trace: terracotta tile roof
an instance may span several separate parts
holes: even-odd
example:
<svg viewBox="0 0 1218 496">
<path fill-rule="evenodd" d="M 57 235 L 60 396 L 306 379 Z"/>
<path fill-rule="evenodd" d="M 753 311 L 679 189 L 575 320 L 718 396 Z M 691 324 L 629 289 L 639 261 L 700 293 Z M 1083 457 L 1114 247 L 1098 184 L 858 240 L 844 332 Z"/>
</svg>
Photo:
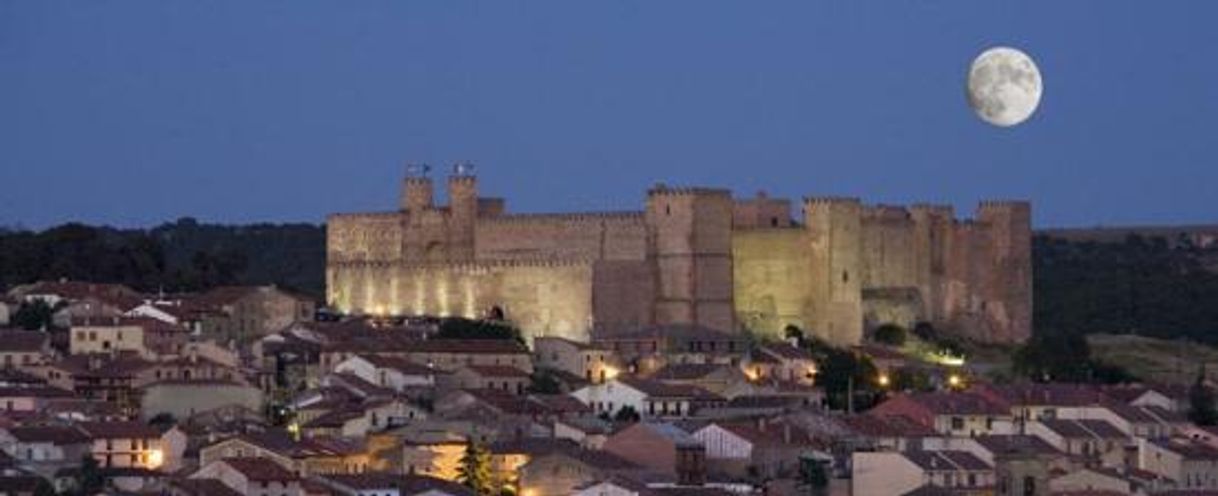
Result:
<svg viewBox="0 0 1218 496">
<path fill-rule="evenodd" d="M 68 281 L 46 281 L 38 282 L 28 286 L 20 287 L 14 290 L 23 296 L 36 295 L 53 295 L 73 301 L 87 299 L 93 299 L 114 305 L 124 311 L 135 307 L 142 303 L 142 295 L 126 286 L 115 284 L 95 283 L 80 281 Z"/>
<path fill-rule="evenodd" d="M 496 455 L 523 454 L 535 456 L 557 452 L 572 452 L 577 451 L 581 448 L 573 441 L 569 439 L 553 438 L 526 437 L 496 441 L 490 444 L 488 448 L 491 453 Z"/>
<path fill-rule="evenodd" d="M 649 379 L 661 381 L 670 380 L 697 380 L 719 371 L 732 368 L 730 365 L 718 364 L 697 364 L 689 363 L 687 364 L 669 364 L 658 370 L 649 377 Z"/>
<path fill-rule="evenodd" d="M 553 413 L 567 414 L 574 413 L 584 413 L 592 411 L 589 407 L 581 402 L 576 398 L 572 396 L 564 394 L 534 394 L 529 396 L 529 399 L 541 405 L 547 410 Z"/>
<path fill-rule="evenodd" d="M 168 481 L 169 485 L 183 494 L 187 496 L 244 496 L 240 493 L 230 488 L 217 479 L 206 479 L 202 478 L 196 479 L 175 478 Z"/>
<path fill-rule="evenodd" d="M 1106 399 L 1099 388 L 1089 384 L 1057 383 L 1035 384 L 989 385 L 979 386 L 977 392 L 985 395 L 993 400 L 1004 401 L 1008 408 L 1021 405 L 1042 406 L 1072 407 L 1102 404 Z"/>
<path fill-rule="evenodd" d="M 798 406 L 802 404 L 802 399 L 788 395 L 759 394 L 761 395 L 744 395 L 733 397 L 726 402 L 725 408 L 753 409 L 762 408 L 760 409 L 786 408 Z"/>
<path fill-rule="evenodd" d="M 276 482 L 297 481 L 297 476 L 279 464 L 267 458 L 226 458 L 217 463 L 224 463 L 251 481 L 262 482 Z"/>
<path fill-rule="evenodd" d="M 14 438 L 23 443 L 51 443 L 57 445 L 79 444 L 88 442 L 90 438 L 80 430 L 73 427 L 63 426 L 27 426 L 25 427 L 13 427 L 6 429 Z"/>
<path fill-rule="evenodd" d="M 411 352 L 432 353 L 485 354 L 529 354 L 528 348 L 513 340 L 491 339 L 430 339 L 416 343 Z"/>
<path fill-rule="evenodd" d="M 302 425 L 302 427 L 307 429 L 328 428 L 341 428 L 349 421 L 358 418 L 363 417 L 365 413 L 363 409 L 357 406 L 345 406 L 328 412 Z"/>
<path fill-rule="evenodd" d="M 812 360 L 813 358 L 810 352 L 807 350 L 795 347 L 788 343 L 781 343 L 764 346 L 759 349 L 763 352 L 784 360 Z"/>
<path fill-rule="evenodd" d="M 912 451 L 904 453 L 904 456 L 924 470 L 933 471 L 980 471 L 993 469 L 987 463 L 968 452 L 947 450 L 943 451 Z"/>
<path fill-rule="evenodd" d="M 792 432 L 791 441 L 787 441 L 784 433 L 785 425 L 768 425 L 763 428 L 754 423 L 734 422 L 714 422 L 717 426 L 747 441 L 755 447 L 774 447 L 787 446 L 794 443 L 802 431 L 790 426 Z"/>
<path fill-rule="evenodd" d="M 499 365 L 469 365 L 464 367 L 483 377 L 512 378 L 529 378 L 529 373 L 515 367 Z"/>
<path fill-rule="evenodd" d="M 1037 454 L 1048 455 L 1058 455 L 1062 453 L 1039 437 L 1030 435 L 985 435 L 972 438 L 990 453 L 997 454 L 1029 451 Z"/>
<path fill-rule="evenodd" d="M 1209 445 L 1195 441 L 1186 439 L 1159 439 L 1150 441 L 1163 448 L 1182 455 L 1185 459 L 1202 460 L 1218 460 L 1218 449 Z"/>
<path fill-rule="evenodd" d="M 113 356 L 106 354 L 91 354 L 73 355 L 65 357 L 50 365 L 77 377 L 128 378 L 139 372 L 157 366 L 154 362 L 147 361 L 141 358 L 133 352 L 121 352 Z"/>
<path fill-rule="evenodd" d="M 46 333 L 35 331 L 23 331 L 12 330 L 8 331 L 0 331 L 0 352 L 38 352 L 44 349 L 49 343 L 49 337 Z"/>
<path fill-rule="evenodd" d="M 1064 437 L 1071 438 L 1121 439 L 1125 439 L 1129 437 L 1107 422 L 1102 420 L 1082 419 L 1042 419 L 1038 421 L 1052 431 Z"/>
<path fill-rule="evenodd" d="M 1010 414 L 1010 410 L 1003 405 L 994 402 L 980 395 L 968 392 L 928 392 L 897 395 L 888 401 L 898 398 L 904 397 L 913 402 L 921 405 L 932 413 L 938 415 L 992 415 L 997 416 Z"/>
<path fill-rule="evenodd" d="M 417 375 L 422 376 L 435 374 L 434 370 L 423 365 L 417 364 L 404 358 L 372 354 L 359 355 L 359 357 L 367 361 L 377 368 L 386 368 L 396 370 L 406 375 Z"/>
<path fill-rule="evenodd" d="M 895 415 L 862 414 L 842 417 L 842 421 L 852 430 L 858 434 L 869 437 L 910 437 L 914 438 L 938 436 L 935 430 L 927 426 L 922 425 L 907 417 Z"/>
<path fill-rule="evenodd" d="M 11 398 L 70 398 L 75 396 L 72 392 L 57 388 L 48 386 L 35 386 L 31 387 L 25 386 L 20 387 L 0 387 L 0 397 Z"/>
<path fill-rule="evenodd" d="M 635 389 L 651 397 L 672 398 L 686 398 L 710 400 L 722 398 L 704 389 L 690 385 L 668 384 L 657 381 L 628 376 L 620 376 L 614 380 L 622 384 Z"/>
<path fill-rule="evenodd" d="M 127 421 L 123 422 L 86 422 L 79 424 L 81 431 L 91 439 L 144 439 L 159 438 L 162 434 L 156 427 L 137 421 Z"/>
</svg>

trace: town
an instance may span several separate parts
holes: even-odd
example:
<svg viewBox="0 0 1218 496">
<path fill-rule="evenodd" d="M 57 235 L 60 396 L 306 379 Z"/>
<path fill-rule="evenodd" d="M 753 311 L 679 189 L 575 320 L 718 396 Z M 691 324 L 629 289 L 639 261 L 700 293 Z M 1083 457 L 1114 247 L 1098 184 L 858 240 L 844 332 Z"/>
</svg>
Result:
<svg viewBox="0 0 1218 496">
<path fill-rule="evenodd" d="M 912 326 L 880 325 L 855 344 L 836 345 L 792 324 L 777 336 L 718 330 L 695 324 L 666 323 L 577 340 L 565 336 L 524 335 L 495 307 L 474 318 L 450 316 L 341 315 L 301 294 L 271 286 L 227 286 L 190 294 L 145 294 L 117 284 L 52 279 L 13 287 L 0 307 L 0 408 L 1 485 L 10 494 L 332 495 L 803 494 L 910 495 L 1193 494 L 1218 488 L 1218 434 L 1210 385 L 990 380 L 954 342 L 925 322 Z"/>
</svg>

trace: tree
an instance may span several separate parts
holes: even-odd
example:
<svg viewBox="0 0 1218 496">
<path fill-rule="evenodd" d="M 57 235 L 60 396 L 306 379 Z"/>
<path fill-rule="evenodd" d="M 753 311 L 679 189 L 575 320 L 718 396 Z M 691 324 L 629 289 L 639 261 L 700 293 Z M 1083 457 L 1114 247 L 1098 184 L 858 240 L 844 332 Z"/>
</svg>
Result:
<svg viewBox="0 0 1218 496">
<path fill-rule="evenodd" d="M 641 418 L 640 414 L 631 406 L 625 404 L 616 412 L 613 418 L 614 422 L 631 423 L 639 422 Z"/>
<path fill-rule="evenodd" d="M 1050 332 L 1035 333 L 1032 338 L 1014 353 L 1013 368 L 1015 373 L 1038 382 L 1058 381 L 1063 382 L 1089 382 L 1091 378 L 1090 358 L 1090 349 L 1085 337 L 1078 333 Z"/>
<path fill-rule="evenodd" d="M 459 461 L 458 474 L 458 481 L 480 495 L 490 495 L 494 493 L 491 469 L 491 457 L 489 451 L 483 446 L 470 440 L 467 444 L 465 451 Z"/>
<path fill-rule="evenodd" d="M 441 320 L 436 337 L 442 339 L 483 339 L 514 340 L 521 344 L 525 344 L 519 329 L 505 323 L 497 321 L 479 320 L 468 319 L 459 317 L 451 317 Z"/>
<path fill-rule="evenodd" d="M 850 403 L 850 394 L 854 394 L 855 401 L 853 406 L 857 409 L 866 409 L 874 399 L 877 393 L 876 386 L 877 370 L 868 358 L 857 355 L 851 350 L 833 347 L 822 343 L 815 353 L 819 353 L 817 383 L 825 390 L 826 400 L 830 408 L 845 409 Z"/>
<path fill-rule="evenodd" d="M 32 330 L 49 329 L 53 321 L 54 309 L 45 301 L 41 299 L 34 299 L 34 300 L 21 303 L 17 310 L 12 316 L 10 320 L 12 326 L 27 330 Z"/>
<path fill-rule="evenodd" d="M 903 346 L 906 340 L 906 330 L 901 326 L 894 324 L 884 324 L 875 329 L 873 337 L 876 342 L 892 346 Z"/>
<path fill-rule="evenodd" d="M 531 375 L 531 382 L 527 392 L 538 394 L 562 394 L 562 389 L 561 384 L 552 371 L 538 368 Z"/>
<path fill-rule="evenodd" d="M 804 339 L 804 331 L 800 328 L 792 324 L 788 324 L 784 329 L 784 339 L 788 340 L 795 339 L 797 343 L 802 343 Z"/>
<path fill-rule="evenodd" d="M 822 496 L 827 494 L 829 479 L 823 463 L 811 456 L 800 456 L 800 469 L 799 473 L 801 485 L 807 488 L 809 496 Z"/>
<path fill-rule="evenodd" d="M 162 430 L 166 430 L 175 425 L 177 421 L 174 415 L 168 412 L 160 412 L 149 419 L 148 424 L 159 428 Z"/>
<path fill-rule="evenodd" d="M 1189 419 L 1194 423 L 1201 426 L 1210 426 L 1218 423 L 1218 409 L 1215 404 L 1215 396 L 1213 390 L 1206 386 L 1204 382 L 1205 378 L 1205 369 L 1203 364 L 1199 370 L 1197 378 L 1189 392 L 1190 409 L 1189 410 Z"/>
<path fill-rule="evenodd" d="M 97 461 L 92 455 L 87 454 L 82 457 L 80 468 L 75 481 L 75 493 L 84 496 L 90 496 L 96 494 L 102 490 L 104 485 L 104 478 Z"/>
</svg>

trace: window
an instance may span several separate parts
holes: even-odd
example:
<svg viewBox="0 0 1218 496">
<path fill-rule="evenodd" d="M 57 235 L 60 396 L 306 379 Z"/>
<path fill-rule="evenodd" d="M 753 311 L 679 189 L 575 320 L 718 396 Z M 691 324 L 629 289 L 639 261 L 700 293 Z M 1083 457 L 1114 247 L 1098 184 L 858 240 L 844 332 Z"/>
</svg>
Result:
<svg viewBox="0 0 1218 496">
<path fill-rule="evenodd" d="M 776 217 L 771 217 L 770 222 L 771 227 L 777 227 L 778 225 L 778 218 Z"/>
<path fill-rule="evenodd" d="M 960 430 L 964 428 L 964 419 L 961 417 L 951 417 L 951 430 Z"/>
<path fill-rule="evenodd" d="M 1024 481 L 1023 492 L 1024 496 L 1034 496 L 1037 494 L 1036 489 L 1036 481 L 1034 477 L 1030 476 L 1025 476 Z"/>
</svg>

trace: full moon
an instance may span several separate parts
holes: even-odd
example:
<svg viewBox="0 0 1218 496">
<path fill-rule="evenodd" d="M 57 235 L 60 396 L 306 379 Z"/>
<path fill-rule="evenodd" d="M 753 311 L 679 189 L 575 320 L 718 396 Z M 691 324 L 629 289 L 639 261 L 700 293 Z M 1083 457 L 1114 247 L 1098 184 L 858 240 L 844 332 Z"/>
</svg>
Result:
<svg viewBox="0 0 1218 496">
<path fill-rule="evenodd" d="M 967 82 L 967 95 L 969 104 L 981 119 L 995 126 L 1006 127 L 1017 125 L 1030 117 L 1038 106 L 1043 88 L 1041 75 L 1034 61 L 1022 51 L 1007 47 L 995 47 L 982 52 L 972 63 Z"/>
</svg>

